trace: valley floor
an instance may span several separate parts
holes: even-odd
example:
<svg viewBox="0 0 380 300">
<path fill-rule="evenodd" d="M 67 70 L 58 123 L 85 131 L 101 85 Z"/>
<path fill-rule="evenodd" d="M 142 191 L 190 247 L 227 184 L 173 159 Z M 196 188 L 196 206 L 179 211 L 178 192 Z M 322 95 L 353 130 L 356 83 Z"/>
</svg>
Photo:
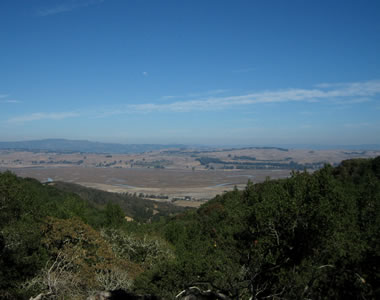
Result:
<svg viewBox="0 0 380 300">
<path fill-rule="evenodd" d="M 244 188 L 248 180 L 255 182 L 260 182 L 269 177 L 273 179 L 289 177 L 290 170 L 240 170 L 236 171 L 228 170 L 201 170 L 197 171 L 185 170 L 161 169 L 129 169 L 107 168 L 75 167 L 47 167 L 45 168 L 12 168 L 10 170 L 19 176 L 35 178 L 42 182 L 52 180 L 52 184 L 56 181 L 72 182 L 85 186 L 111 192 L 126 193 L 124 192 L 156 196 L 168 196 L 168 199 L 161 199 L 154 197 L 147 197 L 150 199 L 160 201 L 172 201 L 176 204 L 182 206 L 189 206 L 196 207 L 218 194 L 231 190 L 236 186 L 240 189 Z"/>
</svg>

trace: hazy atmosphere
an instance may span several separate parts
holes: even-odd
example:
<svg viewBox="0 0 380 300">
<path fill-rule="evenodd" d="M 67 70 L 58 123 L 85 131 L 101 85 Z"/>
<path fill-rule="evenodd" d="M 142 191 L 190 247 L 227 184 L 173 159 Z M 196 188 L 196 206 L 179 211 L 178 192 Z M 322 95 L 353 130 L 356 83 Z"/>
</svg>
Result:
<svg viewBox="0 0 380 300">
<path fill-rule="evenodd" d="M 380 299 L 380 0 L 16 0 L 0 0 L 0 299 L 23 300 L 179 300 Z"/>
<path fill-rule="evenodd" d="M 10 141 L 58 137 L 62 138 L 124 143 L 274 144 L 298 144 L 347 145 L 380 143 L 380 1 L 219 1 L 71 0 L 40 1 L 4 0 L 0 4 L 0 137 L 0 141 Z"/>
</svg>

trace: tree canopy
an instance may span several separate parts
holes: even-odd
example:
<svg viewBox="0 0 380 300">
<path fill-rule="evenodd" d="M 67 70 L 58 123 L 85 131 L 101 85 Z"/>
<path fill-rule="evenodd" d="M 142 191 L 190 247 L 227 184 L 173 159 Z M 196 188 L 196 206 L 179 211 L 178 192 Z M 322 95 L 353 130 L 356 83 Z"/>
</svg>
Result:
<svg viewBox="0 0 380 300">
<path fill-rule="evenodd" d="M 196 210 L 185 211 L 150 223 L 125 222 L 124 217 L 125 212 L 113 201 L 101 207 L 82 199 L 78 195 L 42 185 L 35 180 L 18 178 L 10 172 L 0 173 L 0 299 L 26 299 L 37 294 L 65 299 L 83 299 L 94 291 L 104 289 L 125 289 L 136 293 L 153 294 L 164 299 L 173 299 L 181 291 L 192 286 L 234 299 L 380 299 L 380 170 L 380 157 L 373 159 L 358 159 L 345 161 L 335 168 L 328 165 L 312 174 L 305 172 L 293 172 L 289 178 L 253 184 L 249 182 L 244 190 L 235 190 L 216 197 Z M 46 278 L 55 278 L 59 272 L 61 280 L 55 286 Z M 74 292 L 68 296 L 67 286 Z"/>
</svg>

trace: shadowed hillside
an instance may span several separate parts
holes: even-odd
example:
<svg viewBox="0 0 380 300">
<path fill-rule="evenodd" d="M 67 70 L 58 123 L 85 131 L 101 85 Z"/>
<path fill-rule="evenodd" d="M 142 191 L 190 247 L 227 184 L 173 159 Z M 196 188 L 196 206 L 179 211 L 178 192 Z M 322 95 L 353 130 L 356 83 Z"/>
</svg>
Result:
<svg viewBox="0 0 380 300">
<path fill-rule="evenodd" d="M 152 219 L 158 219 L 163 216 L 167 216 L 185 211 L 185 208 L 176 206 L 170 203 L 160 202 L 149 200 L 136 196 L 136 194 L 126 193 L 113 193 L 85 187 L 77 184 L 62 182 L 55 182 L 54 187 L 60 190 L 76 194 L 85 200 L 97 207 L 104 207 L 107 203 L 111 203 L 119 205 L 126 215 L 137 221 L 145 222 Z"/>
</svg>

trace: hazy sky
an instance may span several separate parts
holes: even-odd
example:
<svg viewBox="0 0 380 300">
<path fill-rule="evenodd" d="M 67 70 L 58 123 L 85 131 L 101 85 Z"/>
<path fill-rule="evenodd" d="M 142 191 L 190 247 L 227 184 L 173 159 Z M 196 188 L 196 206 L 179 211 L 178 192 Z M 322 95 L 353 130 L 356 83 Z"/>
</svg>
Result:
<svg viewBox="0 0 380 300">
<path fill-rule="evenodd" d="M 259 1 L 189 0 L 0 0 L 0 141 L 48 138 L 64 138 L 133 143 L 268 144 L 349 144 L 380 143 L 380 1 L 346 0 Z"/>
</svg>

